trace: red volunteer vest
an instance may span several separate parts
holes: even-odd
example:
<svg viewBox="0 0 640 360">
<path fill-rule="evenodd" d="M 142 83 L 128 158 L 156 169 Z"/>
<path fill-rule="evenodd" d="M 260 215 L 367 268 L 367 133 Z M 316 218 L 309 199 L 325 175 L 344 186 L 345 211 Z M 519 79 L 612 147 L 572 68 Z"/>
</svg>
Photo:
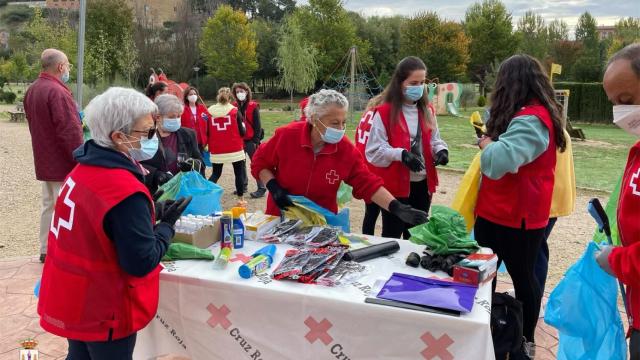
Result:
<svg viewBox="0 0 640 360">
<path fill-rule="evenodd" d="M 542 105 L 534 104 L 523 107 L 514 117 L 534 114 L 549 130 L 549 144 L 547 150 L 532 162 L 519 168 L 516 174 L 508 173 L 496 181 L 483 175 L 479 191 L 475 214 L 497 224 L 513 228 L 521 228 L 524 221 L 525 229 L 538 229 L 547 226 L 550 211 L 554 181 L 554 176 L 556 160 L 556 148 L 554 128 L 549 112 Z"/>
<path fill-rule="evenodd" d="M 207 142 L 207 125 L 211 116 L 209 115 L 206 107 L 201 104 L 196 104 L 196 116 L 194 117 L 189 105 L 185 105 L 183 112 L 181 116 L 181 126 L 192 129 L 196 132 L 197 141 L 198 145 L 204 146 Z"/>
<path fill-rule="evenodd" d="M 209 132 L 208 143 L 210 154 L 225 154 L 243 151 L 244 147 L 243 139 L 240 135 L 237 123 L 237 108 L 233 108 L 227 115 L 211 119 L 208 125 L 208 134 Z"/>
<path fill-rule="evenodd" d="M 382 177 L 384 181 L 384 187 L 393 195 L 397 198 L 405 198 L 409 197 L 410 191 L 410 170 L 400 161 L 394 161 L 389 167 L 377 167 L 376 174 Z M 391 113 L 392 105 L 389 103 L 384 103 L 375 109 L 380 115 L 386 130 L 390 145 L 395 148 L 403 148 L 410 152 L 410 135 L 407 124 L 402 111 L 398 111 L 399 121 L 394 124 L 391 121 Z M 419 120 L 423 125 L 421 129 L 423 156 L 426 168 L 428 191 L 432 194 L 434 193 L 438 184 L 438 179 L 436 170 L 433 164 L 433 158 L 430 145 L 431 141 L 431 130 L 425 125 L 424 114 L 419 110 Z"/>
<path fill-rule="evenodd" d="M 255 132 L 254 129 L 254 120 L 253 118 L 254 114 L 254 110 L 260 107 L 258 103 L 254 101 L 250 101 L 247 105 L 246 112 L 243 117 L 244 125 L 245 123 L 246 132 L 243 138 L 245 140 L 252 140 Z M 238 108 L 240 108 L 237 101 L 232 104 Z"/>
<path fill-rule="evenodd" d="M 631 148 L 622 181 L 617 212 L 617 218 L 618 230 L 622 245 L 626 247 L 634 244 L 640 240 L 640 221 L 638 221 L 638 214 L 640 214 L 640 141 Z M 630 315 L 632 315 L 633 329 L 640 329 L 640 289 L 630 283 L 627 287 L 627 297 L 630 307 Z M 637 262 L 639 259 L 634 260 L 630 258 L 627 263 Z M 628 252 L 631 254 L 637 254 L 637 252 Z"/>
<path fill-rule="evenodd" d="M 356 129 L 354 143 L 356 148 L 362 155 L 370 171 L 376 174 L 379 168 L 369 163 L 366 159 L 366 146 L 370 133 L 373 121 L 375 110 L 367 110 L 362 116 L 358 125 Z"/>
<path fill-rule="evenodd" d="M 143 193 L 152 201 L 148 190 L 127 170 L 98 167 L 79 164 L 71 172 L 63 185 L 55 207 L 48 239 L 47 259 L 44 265 L 37 312 L 41 317 L 40 324 L 46 331 L 62 337 L 84 341 L 107 341 L 111 328 L 113 340 L 126 337 L 146 326 L 157 312 L 160 265 L 144 277 L 135 277 L 127 274 L 120 268 L 114 244 L 104 232 L 103 221 L 107 212 L 124 199 L 137 192 Z"/>
</svg>

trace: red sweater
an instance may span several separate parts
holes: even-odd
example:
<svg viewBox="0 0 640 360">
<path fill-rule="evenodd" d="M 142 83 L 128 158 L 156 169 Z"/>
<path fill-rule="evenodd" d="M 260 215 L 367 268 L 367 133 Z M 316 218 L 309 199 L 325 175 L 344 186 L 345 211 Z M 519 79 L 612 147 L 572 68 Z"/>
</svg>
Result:
<svg viewBox="0 0 640 360">
<path fill-rule="evenodd" d="M 82 128 L 77 108 L 71 93 L 60 80 L 46 73 L 41 73 L 38 78 L 27 90 L 24 100 L 24 106 L 31 136 L 36 176 L 36 180 L 62 182 L 76 164 L 71 153 L 83 143 L 83 137 Z"/>
<path fill-rule="evenodd" d="M 321 206 L 335 213 L 338 209 L 336 197 L 340 182 L 344 181 L 353 187 L 353 193 L 354 197 L 370 202 L 372 196 L 383 184 L 383 180 L 369 171 L 362 156 L 350 141 L 345 136 L 338 144 L 325 144 L 318 154 L 314 154 L 310 135 L 313 128 L 306 122 L 294 122 L 277 129 L 271 139 L 260 146 L 254 155 L 251 165 L 252 175 L 257 179 L 261 170 L 268 169 L 273 172 L 278 183 L 291 194 L 304 196 Z M 269 193 L 266 214 L 279 215 L 279 210 Z"/>
<path fill-rule="evenodd" d="M 207 127 L 208 121 L 212 118 L 207 109 L 205 105 L 198 103 L 196 106 L 196 116 L 194 117 L 189 105 L 185 105 L 183 112 L 181 116 L 181 126 L 192 129 L 196 132 L 197 145 L 203 146 L 207 144 Z"/>
<path fill-rule="evenodd" d="M 640 214 L 640 141 L 631 148 L 622 181 L 617 213 L 618 232 L 623 246 L 615 248 L 608 257 L 612 269 L 617 278 L 627 285 L 627 297 L 632 318 L 632 327 L 640 330 L 640 222 L 637 218 Z"/>
</svg>

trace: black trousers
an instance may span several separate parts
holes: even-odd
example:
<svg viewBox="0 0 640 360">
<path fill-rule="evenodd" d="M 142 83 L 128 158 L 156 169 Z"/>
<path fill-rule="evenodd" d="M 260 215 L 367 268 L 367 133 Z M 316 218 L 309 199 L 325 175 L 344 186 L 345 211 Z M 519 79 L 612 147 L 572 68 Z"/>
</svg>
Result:
<svg viewBox="0 0 640 360">
<path fill-rule="evenodd" d="M 131 360 L 136 341 L 136 332 L 128 337 L 116 340 L 101 342 L 87 342 L 68 339 L 68 354 L 65 360 Z"/>
<path fill-rule="evenodd" d="M 382 209 L 375 203 L 372 202 L 365 204 L 365 212 L 362 227 L 362 234 L 369 235 L 374 235 L 376 222 L 379 215 Z"/>
<path fill-rule="evenodd" d="M 255 153 L 259 145 L 252 141 L 244 141 L 244 149 L 250 160 L 251 159 L 252 161 L 253 156 Z M 266 189 L 265 185 L 258 179 L 256 179 L 256 184 L 258 189 Z M 247 176 L 244 185 L 245 190 L 248 186 L 248 176 Z"/>
<path fill-rule="evenodd" d="M 512 279 L 517 299 L 523 304 L 523 334 L 529 342 L 535 342 L 534 336 L 541 306 L 542 292 L 534 271 L 535 264 L 540 250 L 540 246 L 544 238 L 545 228 L 527 230 L 502 226 L 478 216 L 475 223 L 474 232 L 475 238 L 480 246 L 491 248 L 499 259 L 498 267 L 503 260 Z M 494 278 L 493 287 L 494 292 L 496 283 Z"/>
<path fill-rule="evenodd" d="M 408 198 L 397 198 L 398 201 L 411 206 L 416 209 L 424 211 L 428 213 L 431 201 L 431 196 L 428 192 L 427 182 L 426 179 L 422 181 L 410 183 L 410 193 Z M 404 239 L 409 239 L 410 235 L 408 229 L 414 226 L 404 222 L 394 215 L 385 210 L 382 210 L 382 237 L 396 238 L 400 238 L 402 234 Z"/>
<path fill-rule="evenodd" d="M 633 329 L 630 336 L 629 343 L 629 350 L 630 360 L 640 360 L 640 332 L 639 330 Z"/>
<path fill-rule="evenodd" d="M 536 278 L 540 286 L 542 293 L 544 293 L 548 271 L 549 253 L 548 238 L 554 226 L 558 219 L 554 217 L 555 218 L 550 218 L 547 226 L 545 230 L 544 238 L 541 244 L 540 249 L 535 265 L 535 270 Z"/>
<path fill-rule="evenodd" d="M 235 178 L 235 183 L 236 191 L 238 196 L 242 196 L 244 193 L 244 185 L 246 181 L 246 167 L 245 160 L 240 160 L 242 161 L 232 162 Z M 212 163 L 212 176 L 208 179 L 216 184 L 222 173 L 223 168 L 223 164 Z"/>
</svg>

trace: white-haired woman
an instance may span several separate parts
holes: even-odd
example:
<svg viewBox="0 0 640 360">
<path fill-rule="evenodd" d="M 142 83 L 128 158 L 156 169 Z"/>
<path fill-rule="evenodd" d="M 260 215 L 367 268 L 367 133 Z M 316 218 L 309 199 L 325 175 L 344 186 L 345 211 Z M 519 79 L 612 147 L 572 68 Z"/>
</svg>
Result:
<svg viewBox="0 0 640 360">
<path fill-rule="evenodd" d="M 184 108 L 183 101 L 171 94 L 164 94 L 156 97 L 154 101 L 158 108 L 158 114 L 156 124 L 158 134 L 160 138 L 158 150 L 152 158 L 141 163 L 150 172 L 144 181 L 152 192 L 180 171 L 187 171 L 194 169 L 198 171 L 204 176 L 205 169 L 202 157 L 198 147 L 195 130 L 181 127 L 181 116 Z"/>
<path fill-rule="evenodd" d="M 309 98 L 308 104 L 305 108 L 306 122 L 294 122 L 277 129 L 271 139 L 259 147 L 253 158 L 251 169 L 254 177 L 264 182 L 269 192 L 266 213 L 279 216 L 280 210 L 292 205 L 289 194 L 304 196 L 334 213 L 338 211 L 336 198 L 340 182 L 344 181 L 353 187 L 353 193 L 356 198 L 374 202 L 409 223 L 416 224 L 427 222 L 427 214 L 399 202 L 384 188 L 382 179 L 369 171 L 362 156 L 351 142 L 344 136 L 348 106 L 348 101 L 343 95 L 333 90 L 321 90 Z"/>
<path fill-rule="evenodd" d="M 143 183 L 144 170 L 137 162 L 153 156 L 157 148 L 153 115 L 157 110 L 156 104 L 133 89 L 111 88 L 90 102 L 85 111 L 85 119 L 93 138 L 75 151 L 74 156 L 78 164 L 66 178 L 56 205 L 48 240 L 48 255 L 44 266 L 38 306 L 41 326 L 48 332 L 69 339 L 68 359 L 131 359 L 136 339 L 136 332 L 146 326 L 155 316 L 158 300 L 160 261 L 167 249 L 174 234 L 174 224 L 190 201 L 183 199 L 155 206 L 152 197 Z"/>
</svg>

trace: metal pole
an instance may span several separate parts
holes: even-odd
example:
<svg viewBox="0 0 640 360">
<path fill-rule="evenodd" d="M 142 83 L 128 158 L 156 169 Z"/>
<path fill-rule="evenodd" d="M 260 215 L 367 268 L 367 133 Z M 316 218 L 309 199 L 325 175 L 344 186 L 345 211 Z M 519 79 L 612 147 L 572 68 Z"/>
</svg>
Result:
<svg viewBox="0 0 640 360">
<path fill-rule="evenodd" d="M 356 54 L 356 47 L 352 45 L 351 52 L 351 69 L 350 86 L 349 103 L 350 101 L 349 114 L 350 118 L 347 120 L 351 121 L 353 118 L 354 101 L 355 89 L 355 76 Z"/>
<path fill-rule="evenodd" d="M 78 41 L 77 66 L 77 83 L 76 100 L 78 108 L 82 110 L 83 92 L 82 94 L 83 84 L 84 53 L 85 37 L 85 29 L 86 7 L 86 0 L 80 0 L 79 18 Z"/>
</svg>

